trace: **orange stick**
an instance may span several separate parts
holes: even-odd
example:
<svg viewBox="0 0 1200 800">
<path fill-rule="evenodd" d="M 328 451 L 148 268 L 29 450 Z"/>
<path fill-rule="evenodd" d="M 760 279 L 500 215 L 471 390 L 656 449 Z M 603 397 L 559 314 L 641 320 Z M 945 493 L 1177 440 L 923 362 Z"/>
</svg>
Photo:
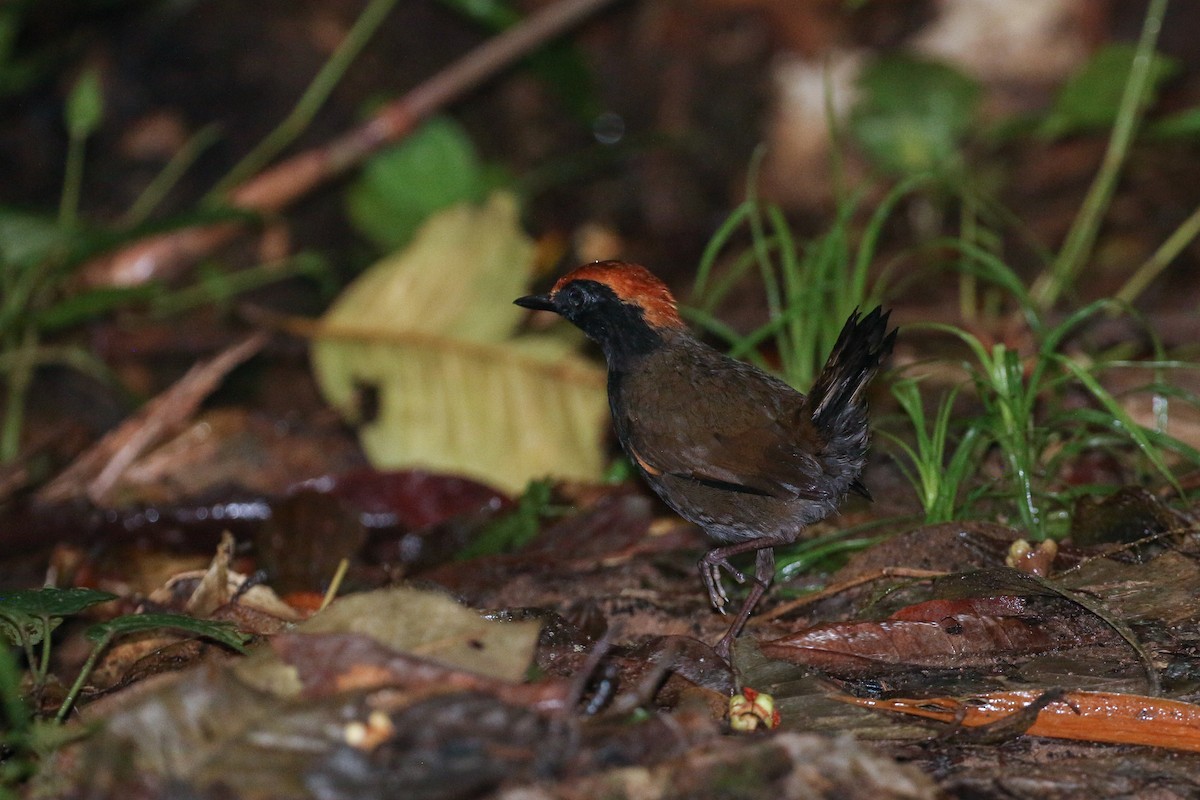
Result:
<svg viewBox="0 0 1200 800">
<path fill-rule="evenodd" d="M 1131 694 L 1085 691 L 1073 691 L 1043 708 L 1025 734 L 1045 737 L 1117 744 L 1135 744 L 1200 753 L 1200 706 L 1184 702 Z M 917 699 L 897 698 L 882 700 L 839 695 L 835 699 L 862 707 L 911 715 L 971 727 L 977 727 L 997 722 L 1034 702 L 1043 693 L 1031 690 L 988 693 L 961 700 L 950 698 Z"/>
</svg>

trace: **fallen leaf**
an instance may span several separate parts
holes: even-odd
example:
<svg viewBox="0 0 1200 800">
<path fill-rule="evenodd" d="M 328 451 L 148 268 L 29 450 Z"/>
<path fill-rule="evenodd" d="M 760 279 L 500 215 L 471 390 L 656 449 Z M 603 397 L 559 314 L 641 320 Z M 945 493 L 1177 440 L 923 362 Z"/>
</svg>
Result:
<svg viewBox="0 0 1200 800">
<path fill-rule="evenodd" d="M 284 633 L 271 638 L 270 646 L 279 659 L 295 668 L 302 688 L 302 698 L 313 699 L 346 692 L 393 688 L 400 688 L 410 692 L 423 692 L 430 695 L 455 691 L 475 691 L 493 694 L 502 701 L 531 706 L 541 711 L 562 710 L 567 700 L 570 687 L 564 679 L 543 680 L 532 684 L 504 681 L 444 666 L 436 662 L 387 648 L 371 637 L 355 634 L 296 634 Z"/>
<path fill-rule="evenodd" d="M 1177 625 L 1194 622 L 1200 615 L 1196 600 L 1200 587 L 1200 566 L 1191 556 L 1168 551 L 1145 563 L 1125 563 L 1108 558 L 1095 558 L 1080 565 L 1075 571 L 1065 574 L 1060 581 L 1064 586 L 1075 591 L 1104 598 L 1105 606 L 1128 622 L 1150 621 Z"/>
<path fill-rule="evenodd" d="M 549 475 L 584 480 L 600 478 L 606 403 L 602 370 L 572 354 L 572 342 L 547 336 L 512 336 L 524 313 L 511 302 L 527 288 L 534 247 L 519 227 L 515 200 L 497 192 L 485 206 L 456 205 L 428 219 L 408 248 L 376 264 L 349 287 L 321 320 L 312 355 L 314 371 L 326 399 L 356 426 L 367 457 L 379 468 L 416 467 L 472 477 L 515 494 L 531 480 Z"/>
<path fill-rule="evenodd" d="M 165 610 L 183 611 L 192 616 L 209 618 L 219 609 L 226 609 L 230 603 L 245 609 L 276 618 L 281 623 L 299 622 L 302 616 L 281 600 L 272 588 L 262 583 L 253 583 L 250 577 L 232 569 L 231 564 L 234 557 L 235 541 L 231 533 L 225 532 L 207 569 L 181 572 L 172 576 L 161 586 L 149 594 L 150 603 Z"/>
<path fill-rule="evenodd" d="M 1000 596 L 988 598 L 931 601 L 909 606 L 885 620 L 820 625 L 760 645 L 764 655 L 842 675 L 858 675 L 889 667 L 949 669 L 990 666 L 1033 654 L 1090 644 L 1111 642 L 1116 638 L 1098 618 L 1061 599 Z"/>
<path fill-rule="evenodd" d="M 461 478 L 417 470 L 409 470 L 385 472 L 367 468 L 360 468 L 310 479 L 292 488 L 292 492 L 304 490 L 328 493 L 345 501 L 363 517 L 363 522 L 371 528 L 398 527 L 407 530 L 415 530 L 438 524 L 459 515 L 501 511 L 513 506 L 508 497 L 483 484 Z"/>
<path fill-rule="evenodd" d="M 491 621 L 440 592 L 404 587 L 394 587 L 350 595 L 336 600 L 326 609 L 296 627 L 297 634 L 359 634 L 375 640 L 387 648 L 498 680 L 516 682 L 523 679 L 532 661 L 541 625 L 538 621 Z M 282 696 L 293 696 L 303 690 L 298 673 L 266 650 L 257 652 L 234 668 L 241 679 L 254 686 Z"/>
<path fill-rule="evenodd" d="M 676 746 L 687 751 L 660 763 L 648 763 L 643 754 L 652 747 L 662 749 L 681 738 L 677 725 L 659 732 L 657 741 L 635 741 L 639 747 L 627 767 L 609 768 L 599 774 L 574 777 L 547 793 L 541 784 L 523 790 L 521 786 L 503 797 L 620 798 L 624 800 L 666 800 L 670 798 L 846 798 L 850 800 L 933 800 L 942 796 L 932 779 L 911 766 L 902 764 L 847 736 L 833 737 L 791 732 L 761 737 L 713 737 Z M 607 757 L 615 748 L 608 741 Z"/>
</svg>

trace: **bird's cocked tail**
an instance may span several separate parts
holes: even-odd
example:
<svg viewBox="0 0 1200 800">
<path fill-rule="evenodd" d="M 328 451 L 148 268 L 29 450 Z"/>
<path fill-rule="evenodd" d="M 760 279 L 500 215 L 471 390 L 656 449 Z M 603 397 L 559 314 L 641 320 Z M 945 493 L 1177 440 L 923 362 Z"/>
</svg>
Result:
<svg viewBox="0 0 1200 800">
<path fill-rule="evenodd" d="M 808 407 L 811 411 L 812 425 L 835 450 L 838 444 L 849 448 L 861 447 L 864 455 L 866 446 L 865 427 L 866 407 L 862 396 L 866 387 L 878 370 L 882 361 L 891 353 L 897 329 L 887 330 L 890 313 L 878 306 L 864 317 L 856 309 L 847 320 L 821 372 L 816 379 L 808 395 Z"/>
</svg>

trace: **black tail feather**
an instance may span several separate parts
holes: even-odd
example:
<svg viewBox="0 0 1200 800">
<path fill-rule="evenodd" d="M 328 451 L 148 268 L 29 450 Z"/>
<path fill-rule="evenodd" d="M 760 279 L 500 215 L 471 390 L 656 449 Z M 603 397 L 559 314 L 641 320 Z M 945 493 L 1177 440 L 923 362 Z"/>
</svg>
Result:
<svg viewBox="0 0 1200 800">
<path fill-rule="evenodd" d="M 843 432 L 846 427 L 855 423 L 866 413 L 861 398 L 863 390 L 878 370 L 882 361 L 892 352 L 897 330 L 888 331 L 889 312 L 885 312 L 878 306 L 863 318 L 856 308 L 844 326 L 821 372 L 816 379 L 808 395 L 808 406 L 811 410 L 813 423 L 818 431 L 835 436 Z"/>
</svg>

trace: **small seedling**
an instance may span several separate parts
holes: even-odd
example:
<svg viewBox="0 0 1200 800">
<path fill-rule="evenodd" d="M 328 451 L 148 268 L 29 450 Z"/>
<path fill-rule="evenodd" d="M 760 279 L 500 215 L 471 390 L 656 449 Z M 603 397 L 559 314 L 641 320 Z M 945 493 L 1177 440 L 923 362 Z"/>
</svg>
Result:
<svg viewBox="0 0 1200 800">
<path fill-rule="evenodd" d="M 65 619 L 98 604 L 116 599 L 115 594 L 84 588 L 61 589 L 48 587 L 0 594 L 0 635 L 23 650 L 28 666 L 34 697 L 38 696 L 48 681 L 51 652 L 52 633 Z M 207 637 L 242 653 L 247 638 L 230 623 L 205 620 L 174 614 L 125 615 L 93 626 L 85 633 L 95 644 L 67 696 L 57 711 L 55 719 L 61 722 L 69 712 L 102 652 L 120 635 L 162 629 L 174 629 Z M 7 691 L 12 688 L 0 673 L 6 712 L 11 715 L 21 702 L 19 692 L 15 696 Z"/>
</svg>

